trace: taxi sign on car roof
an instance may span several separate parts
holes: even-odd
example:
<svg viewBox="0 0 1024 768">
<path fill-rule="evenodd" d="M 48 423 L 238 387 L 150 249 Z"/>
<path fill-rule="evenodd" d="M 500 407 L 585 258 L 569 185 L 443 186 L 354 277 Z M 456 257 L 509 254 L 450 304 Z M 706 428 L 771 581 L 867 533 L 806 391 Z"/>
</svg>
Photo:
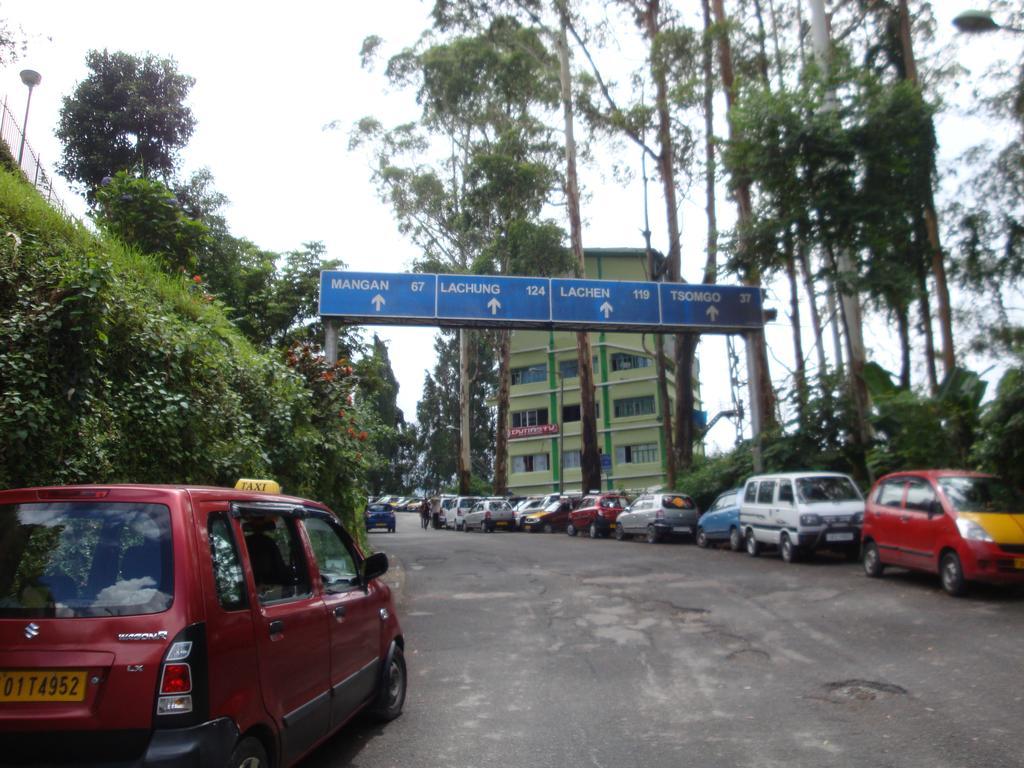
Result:
<svg viewBox="0 0 1024 768">
<path fill-rule="evenodd" d="M 234 486 L 236 490 L 253 491 L 278 494 L 281 494 L 281 487 L 276 481 L 265 479 L 239 479 Z"/>
</svg>

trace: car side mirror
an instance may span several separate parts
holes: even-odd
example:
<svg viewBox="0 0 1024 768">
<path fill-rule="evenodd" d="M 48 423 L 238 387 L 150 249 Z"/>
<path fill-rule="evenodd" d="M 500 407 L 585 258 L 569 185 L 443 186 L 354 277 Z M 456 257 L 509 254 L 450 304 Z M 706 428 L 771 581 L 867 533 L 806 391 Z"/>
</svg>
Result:
<svg viewBox="0 0 1024 768">
<path fill-rule="evenodd" d="M 365 585 L 374 579 L 383 575 L 388 571 L 389 563 L 387 555 L 382 552 L 378 552 L 371 555 L 363 561 L 361 569 L 361 581 Z"/>
</svg>

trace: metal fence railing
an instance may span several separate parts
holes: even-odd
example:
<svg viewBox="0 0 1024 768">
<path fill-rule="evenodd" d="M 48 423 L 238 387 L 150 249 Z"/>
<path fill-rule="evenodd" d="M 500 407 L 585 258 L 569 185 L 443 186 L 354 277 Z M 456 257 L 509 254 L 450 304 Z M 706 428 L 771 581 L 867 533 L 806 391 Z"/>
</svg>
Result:
<svg viewBox="0 0 1024 768">
<path fill-rule="evenodd" d="M 51 205 L 68 218 L 75 218 L 68 209 L 54 188 L 53 178 L 46 171 L 39 156 L 26 140 L 20 166 L 27 178 L 47 201 Z M 23 136 L 21 127 L 17 119 L 8 106 L 7 98 L 5 95 L 0 116 L 0 136 L 10 150 L 15 162 L 17 162 Z"/>
</svg>

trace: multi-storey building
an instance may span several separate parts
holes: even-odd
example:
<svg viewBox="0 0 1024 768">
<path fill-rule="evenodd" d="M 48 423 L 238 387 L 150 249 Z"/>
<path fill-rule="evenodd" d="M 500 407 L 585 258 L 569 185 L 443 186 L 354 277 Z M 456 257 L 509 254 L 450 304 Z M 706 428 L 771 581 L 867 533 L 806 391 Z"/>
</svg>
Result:
<svg viewBox="0 0 1024 768">
<path fill-rule="evenodd" d="M 511 381 L 509 415 L 509 492 L 522 495 L 581 489 L 580 395 L 575 332 L 514 331 L 511 343 Z M 663 485 L 665 477 L 665 447 L 654 354 L 656 338 L 650 334 L 619 332 L 590 333 L 595 378 L 598 437 L 604 468 L 602 479 L 605 488 L 637 489 Z M 587 278 L 614 280 L 648 280 L 646 252 L 642 249 L 587 249 L 586 254 Z M 671 337 L 665 338 L 666 354 L 672 355 Z M 668 385 L 670 399 L 674 386 L 671 372 Z"/>
</svg>

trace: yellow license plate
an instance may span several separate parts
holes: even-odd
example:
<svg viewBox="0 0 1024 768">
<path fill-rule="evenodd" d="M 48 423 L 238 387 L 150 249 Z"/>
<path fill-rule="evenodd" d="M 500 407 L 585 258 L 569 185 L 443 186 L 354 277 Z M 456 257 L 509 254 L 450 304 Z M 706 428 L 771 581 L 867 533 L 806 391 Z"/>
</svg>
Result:
<svg viewBox="0 0 1024 768">
<path fill-rule="evenodd" d="M 42 702 L 81 701 L 85 699 L 86 671 L 78 671 L 36 669 L 38 670 L 0 670 L 0 702 Z"/>
<path fill-rule="evenodd" d="M 1014 567 L 1017 569 L 1024 569 L 1024 558 L 1016 558 L 1014 561 Z"/>
</svg>

